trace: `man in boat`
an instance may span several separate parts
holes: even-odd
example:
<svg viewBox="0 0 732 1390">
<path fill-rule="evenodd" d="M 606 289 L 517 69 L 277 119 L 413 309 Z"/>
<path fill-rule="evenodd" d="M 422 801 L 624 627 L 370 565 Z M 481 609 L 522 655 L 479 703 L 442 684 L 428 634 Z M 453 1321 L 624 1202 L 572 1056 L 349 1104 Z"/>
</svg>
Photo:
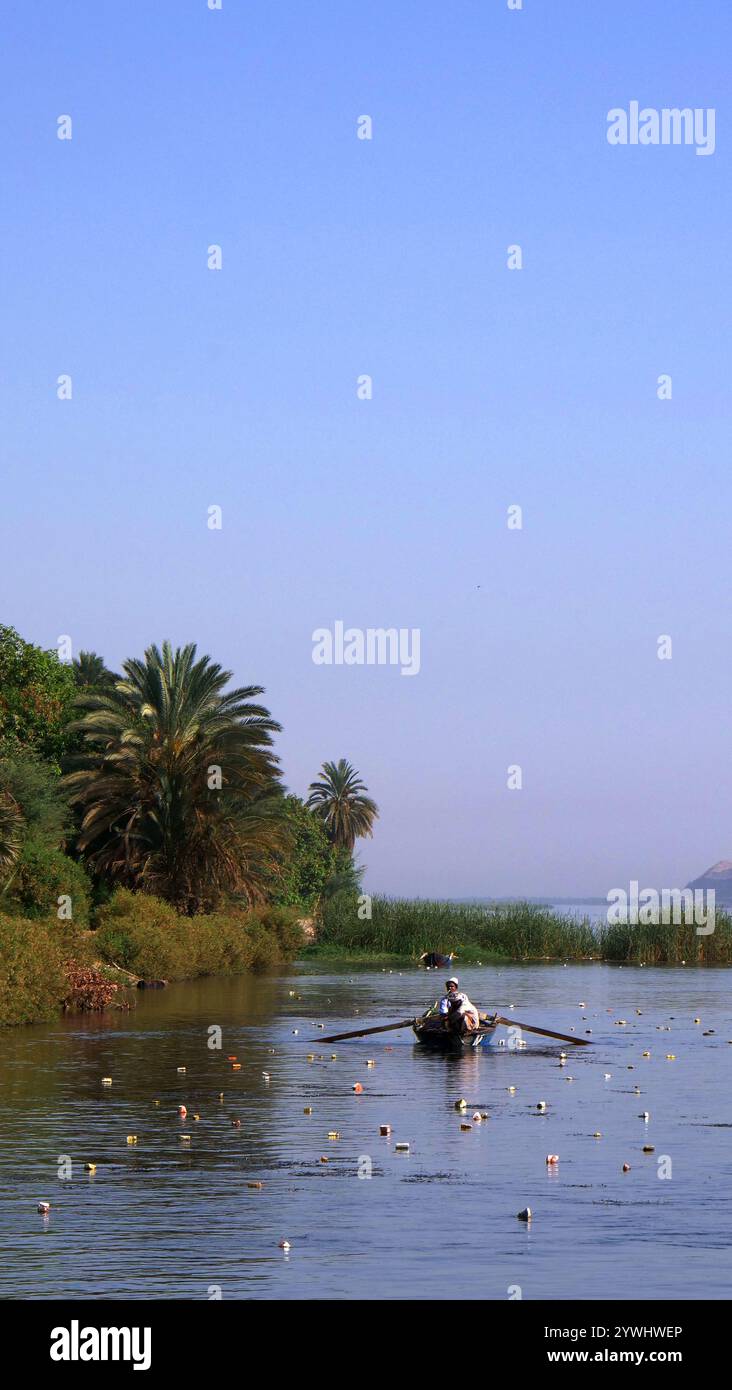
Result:
<svg viewBox="0 0 732 1390">
<path fill-rule="evenodd" d="M 473 1032 L 480 1027 L 481 1021 L 479 1012 L 475 1005 L 470 1001 L 466 993 L 459 990 L 459 980 L 455 977 L 450 977 L 445 983 L 446 992 L 439 1004 L 439 1012 L 443 1019 L 443 1026 L 451 1031 L 461 1034 Z"/>
</svg>

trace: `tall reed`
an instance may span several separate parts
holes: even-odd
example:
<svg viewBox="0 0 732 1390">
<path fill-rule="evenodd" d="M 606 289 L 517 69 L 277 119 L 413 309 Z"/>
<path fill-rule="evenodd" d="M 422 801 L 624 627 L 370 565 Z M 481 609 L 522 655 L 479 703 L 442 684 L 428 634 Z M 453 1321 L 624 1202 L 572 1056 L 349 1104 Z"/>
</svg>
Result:
<svg viewBox="0 0 732 1390">
<path fill-rule="evenodd" d="M 732 964 L 732 918 L 722 910 L 717 912 L 714 933 L 698 936 L 695 925 L 605 925 L 530 903 L 480 904 L 373 896 L 370 919 L 359 916 L 359 897 L 341 892 L 324 904 L 316 944 L 306 954 L 385 956 L 416 960 L 424 951 L 453 952 L 465 963 L 491 957 L 519 960 L 543 959 L 592 960 L 642 964 Z"/>
</svg>

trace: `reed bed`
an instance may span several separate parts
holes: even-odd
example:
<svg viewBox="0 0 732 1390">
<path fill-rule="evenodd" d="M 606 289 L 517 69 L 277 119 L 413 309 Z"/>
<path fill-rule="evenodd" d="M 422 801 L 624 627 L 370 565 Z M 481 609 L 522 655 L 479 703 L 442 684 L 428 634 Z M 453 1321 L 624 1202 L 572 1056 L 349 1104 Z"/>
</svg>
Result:
<svg viewBox="0 0 732 1390">
<path fill-rule="evenodd" d="M 599 957 L 598 940 L 590 925 L 571 916 L 560 916 L 539 905 L 520 903 L 490 905 L 399 899 L 375 896 L 371 899 L 371 920 L 359 920 L 357 898 L 349 894 L 339 894 L 325 904 L 315 949 L 331 956 L 337 946 L 344 955 L 394 956 L 416 960 L 424 951 L 455 952 L 464 963 L 494 956 L 512 959 L 552 959 L 581 960 Z"/>
<path fill-rule="evenodd" d="M 732 919 L 727 912 L 717 910 L 713 933 L 699 936 L 693 924 L 665 925 L 604 925 L 597 931 L 603 960 L 625 963 L 652 965 L 666 964 L 673 965 L 732 965 Z"/>
<path fill-rule="evenodd" d="M 371 919 L 360 919 L 358 896 L 342 892 L 324 904 L 316 942 L 305 954 L 416 961 L 424 951 L 454 952 L 464 964 L 488 959 L 585 961 L 598 960 L 620 963 L 732 965 L 732 917 L 718 910 L 714 932 L 707 936 L 698 936 L 694 925 L 606 925 L 530 903 L 477 904 L 374 896 L 371 900 Z"/>
</svg>

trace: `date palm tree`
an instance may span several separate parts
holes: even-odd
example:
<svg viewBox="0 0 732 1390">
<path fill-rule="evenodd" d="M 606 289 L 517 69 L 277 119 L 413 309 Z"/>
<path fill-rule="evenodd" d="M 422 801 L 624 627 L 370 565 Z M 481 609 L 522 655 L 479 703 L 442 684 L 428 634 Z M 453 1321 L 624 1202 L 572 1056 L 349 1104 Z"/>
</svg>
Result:
<svg viewBox="0 0 732 1390">
<path fill-rule="evenodd" d="M 3 878 L 14 863 L 20 850 L 24 820 L 22 813 L 15 799 L 9 791 L 0 788 L 0 878 Z"/>
<path fill-rule="evenodd" d="M 379 815 L 377 804 L 365 794 L 368 790 L 356 771 L 345 759 L 340 759 L 338 763 L 326 762 L 322 765 L 320 779 L 310 784 L 307 806 L 315 811 L 321 818 L 331 841 L 336 847 L 352 853 L 356 838 L 373 835 L 373 823 Z"/>
<path fill-rule="evenodd" d="M 64 782 L 81 816 L 78 846 L 92 870 L 119 884 L 160 895 L 188 914 L 213 908 L 223 893 L 234 893 L 253 903 L 263 896 L 272 853 L 281 848 L 283 837 L 278 761 L 270 747 L 279 727 L 265 707 L 253 701 L 264 692 L 258 685 L 223 692 L 232 676 L 207 656 L 196 659 L 195 644 L 174 651 L 168 643 L 149 647 L 142 660 L 128 660 L 110 690 L 81 692 L 76 703 L 86 712 L 70 727 L 80 735 L 82 747 L 72 758 Z"/>
<path fill-rule="evenodd" d="M 81 690 L 92 689 L 96 690 L 105 689 L 116 679 L 115 675 L 107 669 L 103 658 L 95 652 L 80 651 L 78 656 L 72 662 L 73 673 L 76 686 Z"/>
</svg>

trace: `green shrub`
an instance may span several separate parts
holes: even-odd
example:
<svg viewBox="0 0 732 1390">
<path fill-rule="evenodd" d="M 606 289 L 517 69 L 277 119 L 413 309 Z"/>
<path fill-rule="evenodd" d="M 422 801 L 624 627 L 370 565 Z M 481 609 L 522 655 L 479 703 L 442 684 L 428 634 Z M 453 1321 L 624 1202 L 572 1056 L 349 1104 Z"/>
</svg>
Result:
<svg viewBox="0 0 732 1390">
<path fill-rule="evenodd" d="M 53 926 L 35 921 L 0 914 L 0 1026 L 23 1024 L 53 1017 L 58 1011 L 67 990 L 63 943 L 54 936 Z"/>
<path fill-rule="evenodd" d="M 119 965 L 144 978 L 184 979 L 216 974 L 234 974 L 263 969 L 293 958 L 302 946 L 304 934 L 295 925 L 295 912 L 291 909 L 265 908 L 249 911 L 234 907 L 212 915 L 181 916 L 168 904 L 150 895 L 118 890 L 98 914 L 98 927 L 93 939 L 98 956 L 106 962 Z"/>
<path fill-rule="evenodd" d="M 2 905 L 6 910 L 28 918 L 46 919 L 57 914 L 59 906 L 59 897 L 67 895 L 71 900 L 72 921 L 78 926 L 88 925 L 91 894 L 91 885 L 84 868 L 61 851 L 30 838 L 23 845 L 2 899 Z"/>
</svg>

